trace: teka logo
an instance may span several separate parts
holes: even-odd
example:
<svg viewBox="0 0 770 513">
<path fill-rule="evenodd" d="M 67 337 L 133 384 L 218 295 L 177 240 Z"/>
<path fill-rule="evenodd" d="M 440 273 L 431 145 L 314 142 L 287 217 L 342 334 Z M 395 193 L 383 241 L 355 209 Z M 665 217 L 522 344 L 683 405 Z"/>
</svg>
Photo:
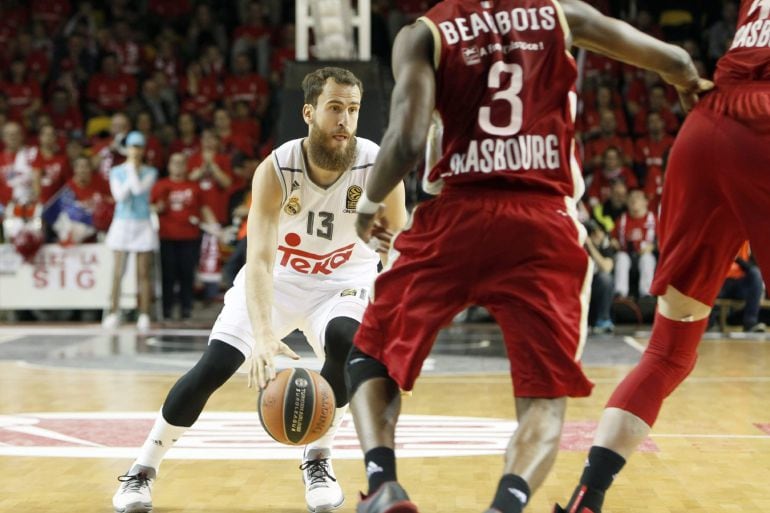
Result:
<svg viewBox="0 0 770 513">
<path fill-rule="evenodd" d="M 135 458 L 154 422 L 157 412 L 110 412 L 74 413 L 30 413 L 15 415 L 0 415 L 0 456 L 127 458 Z M 396 443 L 399 457 L 427 457 L 493 455 L 503 454 L 518 423 L 504 419 L 418 415 L 402 415 L 399 421 Z M 166 456 L 172 459 L 230 459 L 247 460 L 300 459 L 304 448 L 277 444 L 262 428 L 256 412 L 204 412 L 194 426 L 183 435 Z M 569 422 L 565 426 L 560 449 L 584 452 L 590 448 L 596 422 Z M 347 415 L 341 424 L 334 441 L 334 453 L 336 459 L 361 459 L 361 452 L 351 416 Z M 655 444 L 649 439 L 639 447 L 644 451 L 657 451 Z"/>
<path fill-rule="evenodd" d="M 285 242 L 289 246 L 279 245 L 277 249 L 281 255 L 279 262 L 281 266 L 287 267 L 287 266 L 300 273 L 305 274 L 315 275 L 319 274 L 328 275 L 348 261 L 352 255 L 355 244 L 355 242 L 335 250 L 329 253 L 320 255 L 295 248 L 301 243 L 301 237 L 295 233 L 288 233 L 285 237 Z"/>
</svg>

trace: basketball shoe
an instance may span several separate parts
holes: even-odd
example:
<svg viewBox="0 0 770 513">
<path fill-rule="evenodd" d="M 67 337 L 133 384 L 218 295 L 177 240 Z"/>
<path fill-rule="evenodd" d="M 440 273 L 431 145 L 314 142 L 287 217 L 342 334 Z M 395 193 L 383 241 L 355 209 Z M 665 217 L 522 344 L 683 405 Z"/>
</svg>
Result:
<svg viewBox="0 0 770 513">
<path fill-rule="evenodd" d="M 569 513 L 601 513 L 600 509 L 595 511 L 587 507 L 581 506 L 576 507 L 578 508 L 573 508 Z M 568 512 L 557 504 L 553 508 L 553 513 L 568 513 Z"/>
<path fill-rule="evenodd" d="M 151 488 L 156 476 L 156 470 L 152 468 L 139 465 L 134 465 L 126 474 L 118 477 L 118 479 L 121 483 L 112 500 L 115 511 L 119 513 L 146 513 L 152 510 Z"/>
<path fill-rule="evenodd" d="M 356 513 L 419 513 L 415 504 L 410 501 L 406 492 L 397 481 L 389 481 L 384 483 L 372 494 L 368 496 L 361 495 L 361 500 L 356 508 Z"/>
<path fill-rule="evenodd" d="M 306 489 L 305 496 L 308 510 L 313 513 L 321 513 L 331 511 L 341 506 L 344 501 L 344 496 L 340 486 L 336 479 L 332 466 L 330 456 L 332 452 L 328 449 L 306 449 L 302 464 L 299 468 L 303 471 L 303 479 Z"/>
</svg>

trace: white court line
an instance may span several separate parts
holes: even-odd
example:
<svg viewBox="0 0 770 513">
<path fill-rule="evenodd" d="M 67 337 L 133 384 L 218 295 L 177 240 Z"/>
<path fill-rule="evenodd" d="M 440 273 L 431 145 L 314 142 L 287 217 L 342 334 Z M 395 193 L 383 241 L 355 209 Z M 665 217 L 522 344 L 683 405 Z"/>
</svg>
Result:
<svg viewBox="0 0 770 513">
<path fill-rule="evenodd" d="M 630 336 L 624 336 L 622 340 L 623 340 L 623 342 L 631 347 L 637 351 L 641 353 L 643 353 L 645 349 L 645 346 L 641 345 L 640 343 L 636 341 L 636 339 Z"/>
<path fill-rule="evenodd" d="M 113 330 L 104 329 L 99 324 L 92 324 L 81 326 L 0 326 L 0 336 L 61 335 L 116 335 L 137 333 L 136 327 L 129 325 Z M 160 328 L 149 330 L 144 336 L 160 335 L 183 336 L 208 336 L 210 329 L 168 329 Z"/>
<path fill-rule="evenodd" d="M 660 434 L 652 433 L 648 436 L 652 438 L 691 438 L 714 439 L 738 439 L 736 440 L 744 439 L 753 440 L 757 439 L 770 441 L 770 435 L 741 435 L 719 434 L 689 434 L 685 433 L 673 434 Z"/>
</svg>

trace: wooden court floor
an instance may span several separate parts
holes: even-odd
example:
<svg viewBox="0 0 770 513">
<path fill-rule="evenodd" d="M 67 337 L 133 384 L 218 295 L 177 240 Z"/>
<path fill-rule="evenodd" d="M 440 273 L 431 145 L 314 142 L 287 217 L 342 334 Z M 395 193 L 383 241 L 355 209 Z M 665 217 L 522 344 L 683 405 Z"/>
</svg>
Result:
<svg viewBox="0 0 770 513">
<path fill-rule="evenodd" d="M 668 400 L 646 452 L 634 455 L 605 502 L 605 513 L 655 512 L 666 513 L 770 511 L 770 343 L 762 341 L 712 340 L 702 342 L 700 360 L 691 378 Z M 194 512 L 220 513 L 263 512 L 282 513 L 306 511 L 297 460 L 168 460 L 164 463 L 154 489 L 155 511 L 161 513 Z M 39 412 L 155 412 L 178 374 L 29 367 L 8 360 L 0 363 L 0 416 Z M 126 471 L 130 458 L 91 458 L 0 456 L 0 512 L 110 512 L 118 475 Z M 490 501 L 502 464 L 501 455 L 411 458 L 399 460 L 399 478 L 423 512 L 483 512 Z M 424 377 L 404 404 L 404 414 L 510 418 L 514 415 L 507 375 L 486 373 L 478 374 Z M 629 367 L 588 367 L 596 386 L 593 397 L 571 401 L 568 413 L 569 436 L 545 485 L 537 493 L 526 511 L 547 513 L 554 501 L 567 498 L 581 470 L 591 426 L 615 384 Z M 245 376 L 237 376 L 213 397 L 206 411 L 251 411 L 255 393 L 245 387 Z M 365 488 L 363 466 L 359 459 L 335 460 L 335 469 L 348 498 L 339 512 L 355 512 L 357 490 Z"/>
</svg>

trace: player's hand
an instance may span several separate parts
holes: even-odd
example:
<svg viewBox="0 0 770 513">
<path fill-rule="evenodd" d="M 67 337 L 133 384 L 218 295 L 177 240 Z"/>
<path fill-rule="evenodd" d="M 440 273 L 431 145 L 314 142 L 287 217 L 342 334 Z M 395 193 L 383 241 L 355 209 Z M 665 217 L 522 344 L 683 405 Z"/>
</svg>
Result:
<svg viewBox="0 0 770 513">
<path fill-rule="evenodd" d="M 368 243 L 372 236 L 372 231 L 379 212 L 374 214 L 370 214 L 358 213 L 357 216 L 355 225 L 358 236 L 365 242 Z"/>
<path fill-rule="evenodd" d="M 248 383 L 248 387 L 251 388 L 256 384 L 261 388 L 265 388 L 270 381 L 275 379 L 276 371 L 274 361 L 274 357 L 280 355 L 287 356 L 295 360 L 300 358 L 295 352 L 284 343 L 272 336 L 270 336 L 256 343 L 252 355 Z"/>
<path fill-rule="evenodd" d="M 386 218 L 375 218 L 370 233 L 370 238 L 367 245 L 379 254 L 387 255 L 390 249 L 394 233 L 388 229 L 388 223 Z"/>
<path fill-rule="evenodd" d="M 694 107 L 698 100 L 700 95 L 714 88 L 714 83 L 708 79 L 698 78 L 696 82 L 684 87 L 676 86 L 677 92 L 679 96 L 680 102 L 683 108 L 684 112 L 689 112 Z"/>
</svg>

